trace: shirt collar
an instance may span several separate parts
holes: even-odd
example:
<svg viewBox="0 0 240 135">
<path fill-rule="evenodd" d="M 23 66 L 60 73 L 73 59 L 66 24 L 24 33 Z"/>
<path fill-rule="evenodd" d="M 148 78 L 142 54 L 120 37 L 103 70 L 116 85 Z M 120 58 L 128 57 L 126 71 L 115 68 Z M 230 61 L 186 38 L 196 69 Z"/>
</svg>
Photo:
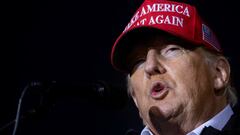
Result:
<svg viewBox="0 0 240 135">
<path fill-rule="evenodd" d="M 217 129 L 221 131 L 223 128 L 227 123 L 230 118 L 233 114 L 233 111 L 231 107 L 229 106 L 231 105 L 227 105 L 224 109 L 212 118 L 195 129 L 187 134 L 188 135 L 200 135 L 200 134 L 205 126 L 206 127 L 212 126 L 212 127 Z"/>
<path fill-rule="evenodd" d="M 153 135 L 153 134 L 147 126 L 144 126 L 146 127 L 142 130 L 141 135 Z"/>
<path fill-rule="evenodd" d="M 219 130 L 222 130 L 223 128 L 226 124 L 230 118 L 233 114 L 233 111 L 231 107 L 229 106 L 231 105 L 227 105 L 222 111 L 217 114 L 212 118 L 195 129 L 187 134 L 188 135 L 200 135 L 200 134 L 205 126 L 207 126 L 205 127 L 211 126 Z M 153 134 L 147 126 L 142 130 L 141 135 L 153 135 Z"/>
</svg>

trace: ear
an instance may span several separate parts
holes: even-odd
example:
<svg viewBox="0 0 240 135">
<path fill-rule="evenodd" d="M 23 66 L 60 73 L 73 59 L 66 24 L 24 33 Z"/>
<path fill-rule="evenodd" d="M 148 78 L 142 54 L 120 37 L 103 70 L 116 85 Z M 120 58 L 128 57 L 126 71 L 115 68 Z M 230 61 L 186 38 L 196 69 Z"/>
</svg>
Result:
<svg viewBox="0 0 240 135">
<path fill-rule="evenodd" d="M 228 84 L 230 76 L 230 67 L 229 63 L 226 58 L 222 57 L 218 57 L 214 65 L 215 76 L 214 81 L 214 87 L 216 91 L 220 91 L 221 90 Z"/>
</svg>

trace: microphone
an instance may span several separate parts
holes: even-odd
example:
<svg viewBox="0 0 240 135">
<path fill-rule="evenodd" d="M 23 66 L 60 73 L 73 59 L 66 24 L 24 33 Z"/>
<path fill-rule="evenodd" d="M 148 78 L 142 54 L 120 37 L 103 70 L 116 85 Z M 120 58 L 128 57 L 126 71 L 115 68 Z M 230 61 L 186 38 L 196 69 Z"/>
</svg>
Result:
<svg viewBox="0 0 240 135">
<path fill-rule="evenodd" d="M 56 81 L 53 81 L 49 82 L 36 82 L 32 84 L 37 84 L 39 85 L 35 85 L 31 88 L 36 92 L 41 94 L 40 95 L 46 99 L 46 98 L 50 101 L 56 100 L 62 98 L 76 98 L 88 100 L 95 103 L 108 107 L 113 108 L 118 108 L 123 107 L 129 98 L 128 97 L 125 85 L 116 85 L 110 84 L 104 81 L 86 82 L 76 82 Z"/>
<path fill-rule="evenodd" d="M 48 111 L 57 99 L 62 98 L 75 98 L 86 99 L 94 102 L 98 104 L 102 105 L 108 109 L 118 109 L 124 106 L 129 98 L 126 91 L 124 90 L 125 88 L 121 86 L 112 85 L 108 84 L 104 81 L 98 81 L 90 83 L 65 82 L 61 82 L 55 81 L 47 82 L 33 81 L 26 85 L 23 89 L 19 99 L 17 111 L 15 119 L 10 121 L 4 125 L 0 127 L 0 133 L 4 132 L 5 130 L 14 125 L 13 135 L 17 134 L 16 133 L 19 122 L 21 120 L 38 116 L 41 118 L 40 116 Z M 23 108 L 25 111 L 21 111 L 22 101 L 24 101 L 28 103 L 27 107 Z"/>
</svg>

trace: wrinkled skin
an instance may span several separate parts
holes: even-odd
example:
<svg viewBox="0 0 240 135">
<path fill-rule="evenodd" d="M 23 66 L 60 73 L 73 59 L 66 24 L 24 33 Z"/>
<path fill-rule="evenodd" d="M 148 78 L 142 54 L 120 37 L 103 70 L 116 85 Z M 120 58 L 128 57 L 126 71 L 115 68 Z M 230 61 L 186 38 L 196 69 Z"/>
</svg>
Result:
<svg viewBox="0 0 240 135">
<path fill-rule="evenodd" d="M 137 107 L 138 107 L 140 116 L 143 120 L 144 124 L 146 124 L 155 135 L 181 135 L 189 132 L 209 119 L 224 108 L 227 104 L 226 97 L 223 95 L 216 94 L 216 92 L 221 91 L 228 81 L 229 75 L 229 66 L 223 58 L 219 58 L 213 65 L 209 66 L 204 55 L 202 48 L 197 48 L 190 50 L 183 49 L 181 46 L 176 43 L 165 43 L 160 40 L 143 43 L 146 44 L 135 48 L 129 57 L 134 66 L 132 69 L 130 81 L 133 89 L 132 96 Z M 164 87 L 164 92 L 159 96 L 155 97 L 151 94 L 151 90 L 154 84 L 161 83 Z"/>
</svg>

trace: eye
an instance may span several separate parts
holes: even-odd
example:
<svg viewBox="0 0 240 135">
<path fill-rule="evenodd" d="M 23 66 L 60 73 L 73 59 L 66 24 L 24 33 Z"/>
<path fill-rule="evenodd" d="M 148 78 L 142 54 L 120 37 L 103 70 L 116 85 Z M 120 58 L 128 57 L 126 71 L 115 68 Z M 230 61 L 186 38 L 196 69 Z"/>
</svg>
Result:
<svg viewBox="0 0 240 135">
<path fill-rule="evenodd" d="M 167 47 L 161 50 L 161 55 L 168 59 L 170 58 L 174 58 L 183 54 L 183 52 L 184 52 L 182 47 L 175 45 L 168 45 Z"/>
</svg>

